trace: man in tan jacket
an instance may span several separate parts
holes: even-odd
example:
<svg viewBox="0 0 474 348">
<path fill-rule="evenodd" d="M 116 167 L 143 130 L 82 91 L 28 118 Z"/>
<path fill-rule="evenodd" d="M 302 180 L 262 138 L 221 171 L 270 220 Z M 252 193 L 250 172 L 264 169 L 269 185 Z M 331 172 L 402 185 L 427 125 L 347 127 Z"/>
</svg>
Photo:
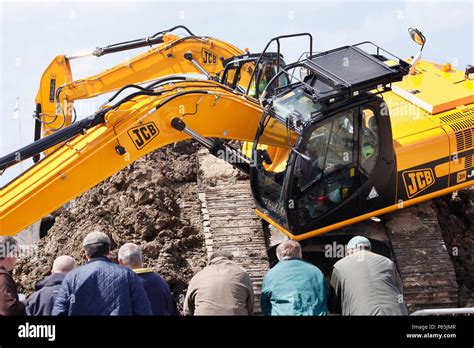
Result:
<svg viewBox="0 0 474 348">
<path fill-rule="evenodd" d="M 248 274 L 234 261 L 231 253 L 221 251 L 211 255 L 208 266 L 199 272 L 191 279 L 186 296 L 184 306 L 184 315 L 253 315 L 254 297 L 252 283 Z"/>
</svg>

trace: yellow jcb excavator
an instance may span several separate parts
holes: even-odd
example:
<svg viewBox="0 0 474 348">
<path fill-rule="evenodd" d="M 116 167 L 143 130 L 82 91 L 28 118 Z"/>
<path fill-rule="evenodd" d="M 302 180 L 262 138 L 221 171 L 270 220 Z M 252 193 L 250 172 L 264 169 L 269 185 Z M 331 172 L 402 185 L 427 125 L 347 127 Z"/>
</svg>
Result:
<svg viewBox="0 0 474 348">
<path fill-rule="evenodd" d="M 36 119 L 35 142 L 0 158 L 0 171 L 32 157 L 38 162 L 0 190 L 0 235 L 13 235 L 149 152 L 169 144 L 192 138 L 239 169 L 249 174 L 258 215 L 294 240 L 302 240 L 373 217 L 388 213 L 474 184 L 474 94 L 473 67 L 468 66 L 464 73 L 449 66 L 420 61 L 421 52 L 408 63 L 369 41 L 318 53 L 313 52 L 312 36 L 307 33 L 281 36 L 272 39 L 260 54 L 251 54 L 220 40 L 195 35 L 186 28 L 179 26 L 149 37 L 98 48 L 90 54 L 97 56 L 141 47 L 154 46 L 147 52 L 94 76 L 73 81 L 69 62 L 79 56 L 57 56 L 44 72 L 36 99 Z M 298 62 L 286 65 L 280 52 L 280 42 L 295 37 L 308 37 L 309 49 Z M 96 113 L 80 120 L 75 120 L 73 101 L 117 91 Z M 423 47 L 426 40 L 420 31 L 410 28 L 410 36 Z M 245 141 L 243 149 L 234 148 L 226 140 Z M 184 37 L 172 34 L 178 28 L 188 32 Z M 266 52 L 272 43 L 276 43 L 278 52 Z M 188 74 L 199 74 L 205 78 L 194 78 Z"/>
</svg>

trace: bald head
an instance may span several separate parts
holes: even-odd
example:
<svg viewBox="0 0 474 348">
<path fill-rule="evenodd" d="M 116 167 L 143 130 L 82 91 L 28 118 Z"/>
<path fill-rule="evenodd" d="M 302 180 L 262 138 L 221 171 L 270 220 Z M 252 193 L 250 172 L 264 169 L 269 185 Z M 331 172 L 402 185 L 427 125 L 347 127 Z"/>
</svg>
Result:
<svg viewBox="0 0 474 348">
<path fill-rule="evenodd" d="M 56 258 L 53 264 L 52 271 L 52 273 L 67 273 L 71 271 L 76 268 L 76 263 L 75 259 L 70 256 L 66 255 L 63 255 Z"/>
</svg>

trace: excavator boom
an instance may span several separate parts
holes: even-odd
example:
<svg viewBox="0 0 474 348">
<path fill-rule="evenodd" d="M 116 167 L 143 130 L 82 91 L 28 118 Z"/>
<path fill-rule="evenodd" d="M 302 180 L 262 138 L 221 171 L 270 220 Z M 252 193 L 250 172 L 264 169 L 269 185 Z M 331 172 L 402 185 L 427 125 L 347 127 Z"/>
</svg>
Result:
<svg viewBox="0 0 474 348">
<path fill-rule="evenodd" d="M 88 55 L 72 56 L 60 55 L 54 58 L 42 75 L 40 87 L 35 100 L 36 104 L 36 120 L 35 141 L 69 125 L 73 120 L 75 111 L 73 103 L 78 100 L 96 97 L 105 93 L 112 92 L 131 84 L 137 84 L 176 74 L 203 74 L 209 79 L 218 80 L 218 75 L 225 67 L 223 63 L 245 54 L 245 52 L 230 44 L 214 38 L 193 35 L 187 28 L 179 26 L 155 34 L 151 37 L 112 45 L 106 47 L 98 48 Z M 146 52 L 93 76 L 73 81 L 70 60 L 91 56 L 98 57 L 109 54 L 153 45 L 157 45 Z M 248 69 L 242 71 L 240 84 L 247 86 L 252 70 Z M 180 28 L 184 28 L 191 35 L 183 37 L 174 35 L 170 32 Z M 46 151 L 50 153 L 53 149 Z"/>
<path fill-rule="evenodd" d="M 56 150 L 27 171 L 1 191 L 1 200 L 0 231 L 4 234 L 13 235 L 82 193 L 149 152 L 164 146 L 190 138 L 186 133 L 173 128 L 171 120 L 178 118 L 185 122 L 187 127 L 207 138 L 220 138 L 247 141 L 253 141 L 263 109 L 258 103 L 234 93 L 229 89 L 215 82 L 195 80 L 176 83 L 163 91 L 157 92 L 156 96 L 146 95 L 139 95 L 122 103 L 115 109 L 107 112 L 104 116 L 97 114 L 89 129 L 81 129 L 81 133 L 69 139 Z M 41 147 L 35 151 L 43 151 Z"/>
</svg>

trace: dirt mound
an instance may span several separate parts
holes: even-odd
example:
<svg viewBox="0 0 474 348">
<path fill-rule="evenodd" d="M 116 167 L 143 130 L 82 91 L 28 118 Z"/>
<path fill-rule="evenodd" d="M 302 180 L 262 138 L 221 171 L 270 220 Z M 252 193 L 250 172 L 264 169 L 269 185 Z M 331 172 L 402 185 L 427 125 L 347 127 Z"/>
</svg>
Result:
<svg viewBox="0 0 474 348">
<path fill-rule="evenodd" d="M 107 233 L 112 241 L 112 257 L 115 261 L 118 248 L 126 242 L 134 242 L 142 246 L 146 266 L 152 267 L 164 277 L 170 286 L 177 301 L 181 307 L 184 293 L 191 277 L 206 264 L 206 254 L 205 250 L 196 180 L 196 145 L 191 142 L 183 142 L 176 145 L 163 148 L 138 160 L 73 201 L 70 207 L 62 211 L 47 236 L 40 241 L 37 246 L 38 254 L 20 261 L 15 270 L 15 275 L 20 284 L 20 291 L 30 294 L 36 283 L 48 275 L 54 258 L 63 254 L 73 255 L 81 264 L 85 262 L 81 247 L 82 241 L 86 234 L 92 230 L 97 229 Z"/>
<path fill-rule="evenodd" d="M 438 212 L 438 220 L 442 230 L 443 236 L 455 267 L 457 279 L 459 285 L 460 305 L 474 307 L 474 206 L 473 202 L 474 196 L 474 192 L 472 188 L 469 190 L 464 190 L 452 195 L 449 195 L 433 200 Z"/>
</svg>

